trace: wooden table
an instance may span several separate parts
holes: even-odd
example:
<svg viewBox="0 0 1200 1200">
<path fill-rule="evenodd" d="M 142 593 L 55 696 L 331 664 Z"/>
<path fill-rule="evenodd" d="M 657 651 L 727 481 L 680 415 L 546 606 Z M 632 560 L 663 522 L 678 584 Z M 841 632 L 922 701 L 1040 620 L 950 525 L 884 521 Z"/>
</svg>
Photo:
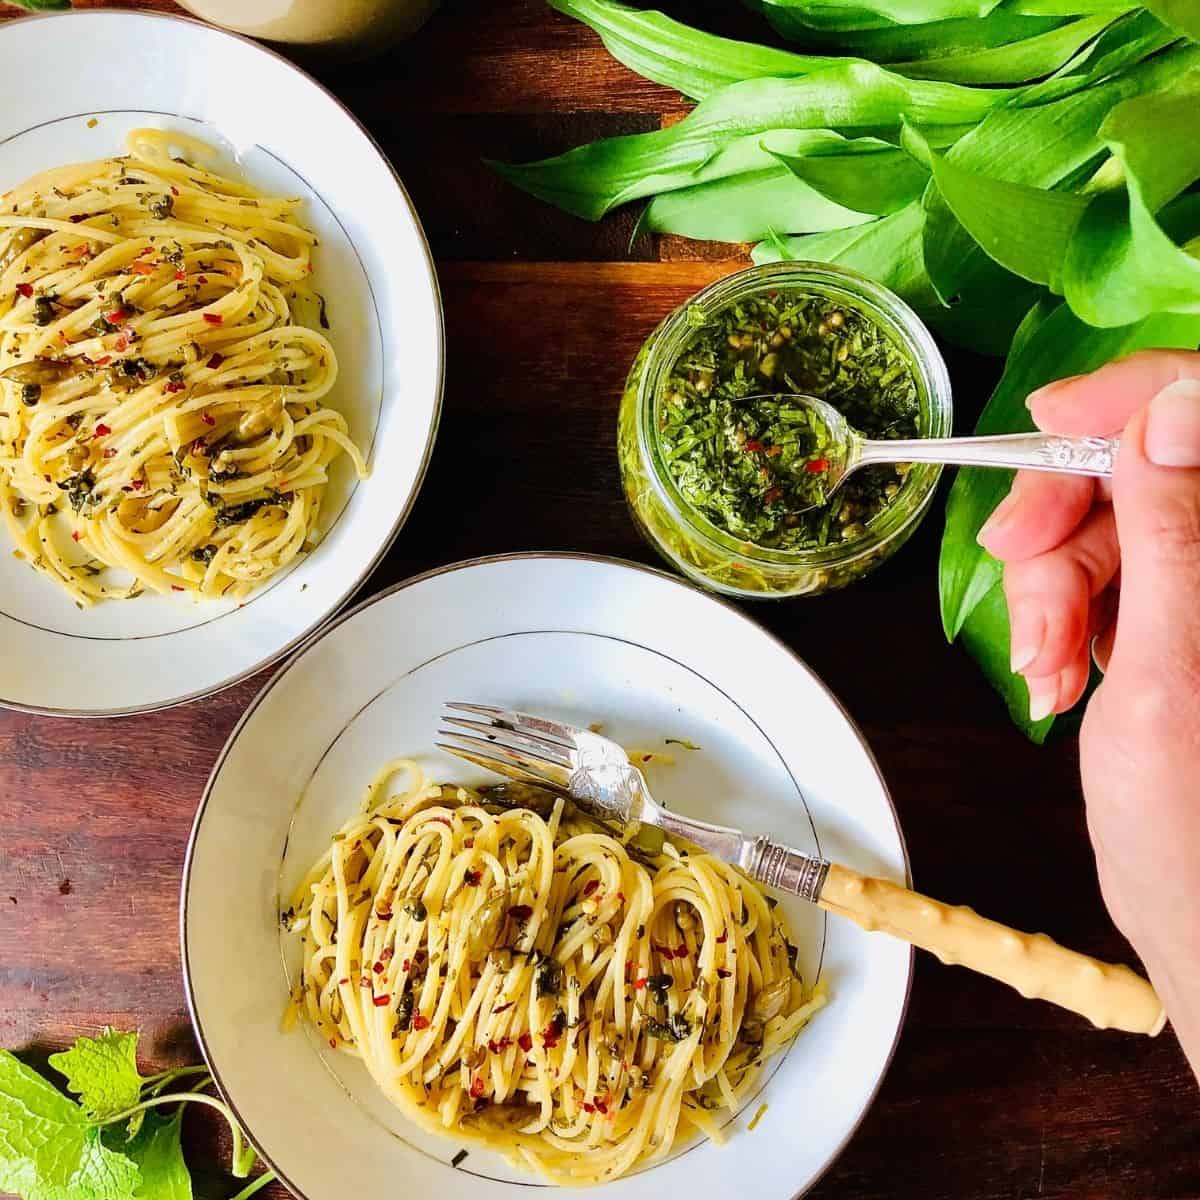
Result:
<svg viewBox="0 0 1200 1200">
<path fill-rule="evenodd" d="M 435 251 L 445 300 L 449 353 L 444 418 L 429 476 L 410 520 L 363 594 L 435 565 L 505 550 L 577 550 L 652 562 L 621 502 L 614 449 L 616 403 L 624 371 L 641 340 L 660 318 L 694 290 L 736 266 L 740 249 L 644 240 L 627 252 L 633 212 L 589 226 L 501 185 L 480 163 L 481 156 L 521 159 L 559 151 L 595 135 L 650 129 L 683 110 L 677 94 L 637 79 L 609 57 L 594 34 L 532 0 L 450 0 L 416 42 L 366 66 L 318 71 L 378 139 L 408 185 Z M 216 697 L 156 715 L 89 723 L 0 712 L 0 1044 L 39 1057 L 106 1024 L 141 1028 L 146 1062 L 197 1061 L 181 986 L 176 910 L 183 855 L 194 810 L 213 759 L 266 673 Z M 1155 1041 L 1097 1032 L 1058 1010 L 920 957 L 907 1024 L 883 1090 L 860 1130 L 812 1196 L 930 1200 L 1200 1197 L 1196 1086 L 1170 1031 Z M 1001 706 L 963 652 L 944 643 L 937 616 L 935 570 L 940 521 L 935 515 L 901 555 L 846 593 L 752 609 L 831 685 L 873 745 L 901 814 L 918 887 L 1025 928 L 1047 928 L 1066 944 L 1104 957 L 1133 960 L 1102 908 L 1085 829 L 1073 738 L 1036 749 L 1008 724 Z M 954 358 L 961 427 L 968 428 L 997 373 L 994 363 Z M 194 1117 L 190 1162 L 213 1161 L 217 1132 Z M 759 29 L 751 17 L 717 13 L 716 25 Z"/>
</svg>

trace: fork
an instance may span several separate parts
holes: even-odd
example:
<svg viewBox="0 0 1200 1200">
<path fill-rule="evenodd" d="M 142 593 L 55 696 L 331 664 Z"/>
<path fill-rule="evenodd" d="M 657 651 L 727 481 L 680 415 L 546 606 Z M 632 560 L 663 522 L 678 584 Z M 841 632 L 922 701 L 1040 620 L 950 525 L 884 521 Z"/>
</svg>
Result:
<svg viewBox="0 0 1200 1200">
<path fill-rule="evenodd" d="M 1027 998 L 1042 998 L 1088 1018 L 1096 1026 L 1156 1036 L 1166 1023 L 1162 1003 L 1149 982 L 1124 965 L 1110 964 L 1062 947 L 1044 934 L 1026 934 L 982 917 L 968 907 L 947 905 L 886 880 L 862 875 L 846 866 L 804 853 L 763 836 L 749 838 L 737 829 L 710 824 L 671 811 L 654 801 L 644 776 L 618 744 L 596 733 L 542 717 L 490 705 L 456 702 L 446 705 L 438 747 L 485 769 L 568 796 L 590 817 L 632 832 L 639 825 L 653 826 L 669 837 L 681 839 L 732 865 L 757 882 L 790 893 L 852 921 L 868 931 L 882 931 L 933 954 L 944 963 L 961 965 L 1010 985 Z"/>
</svg>

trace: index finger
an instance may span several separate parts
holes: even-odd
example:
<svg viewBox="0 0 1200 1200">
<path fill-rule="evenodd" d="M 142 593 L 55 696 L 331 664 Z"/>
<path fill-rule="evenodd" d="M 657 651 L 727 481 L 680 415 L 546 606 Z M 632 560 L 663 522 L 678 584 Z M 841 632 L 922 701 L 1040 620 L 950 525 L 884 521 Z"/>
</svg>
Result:
<svg viewBox="0 0 1200 1200">
<path fill-rule="evenodd" d="M 1057 381 L 1035 391 L 1028 397 L 1027 404 L 1038 427 L 1046 432 L 1078 436 L 1115 434 L 1124 429 L 1132 415 L 1148 405 L 1163 388 L 1181 379 L 1200 379 L 1200 353 L 1180 350 L 1142 350 L 1101 367 L 1094 372 Z"/>
</svg>

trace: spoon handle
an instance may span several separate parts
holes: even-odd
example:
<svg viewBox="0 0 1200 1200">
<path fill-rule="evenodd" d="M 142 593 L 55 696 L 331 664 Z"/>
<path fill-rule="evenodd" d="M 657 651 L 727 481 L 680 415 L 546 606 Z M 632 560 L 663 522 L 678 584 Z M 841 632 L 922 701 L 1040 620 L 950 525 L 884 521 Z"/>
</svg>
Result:
<svg viewBox="0 0 1200 1200">
<path fill-rule="evenodd" d="M 896 440 L 860 440 L 856 466 L 877 463 L 920 462 L 1034 470 L 1107 477 L 1112 475 L 1114 457 L 1119 447 L 1120 438 L 1086 437 L 1069 437 L 1038 432 L 984 437 Z"/>
</svg>

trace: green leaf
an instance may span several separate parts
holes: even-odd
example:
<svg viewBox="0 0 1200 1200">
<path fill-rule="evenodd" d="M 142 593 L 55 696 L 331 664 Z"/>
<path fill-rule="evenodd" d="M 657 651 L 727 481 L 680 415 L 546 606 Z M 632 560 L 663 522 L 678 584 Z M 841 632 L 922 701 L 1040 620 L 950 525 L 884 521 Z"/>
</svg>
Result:
<svg viewBox="0 0 1200 1200">
<path fill-rule="evenodd" d="M 906 79 L 871 64 L 853 61 L 797 79 L 752 79 L 728 85 L 700 103 L 686 118 L 669 128 L 595 142 L 550 159 L 522 165 L 490 164 L 507 180 L 538 197 L 585 218 L 597 219 L 613 208 L 636 198 L 695 184 L 697 171 L 738 138 L 778 130 L 831 130 L 872 133 L 884 128 L 898 132 L 901 118 L 919 126 L 959 126 L 972 123 L 1012 97 L 1005 89 L 973 89 L 952 84 Z"/>
<path fill-rule="evenodd" d="M 699 100 L 731 82 L 760 77 L 795 77 L 842 64 L 842 56 L 812 56 L 720 37 L 681 24 L 659 11 L 635 9 L 611 0 L 549 0 L 551 7 L 582 22 L 596 31 L 611 54 L 636 73 Z"/>
<path fill-rule="evenodd" d="M 960 138 L 946 156 L 946 162 L 965 171 L 994 179 L 1045 189 L 1055 188 L 1104 152 L 1098 130 L 1105 116 L 1121 100 L 1170 84 L 1194 61 L 1193 48 L 1170 50 L 1112 80 L 1034 108 L 1003 108 L 987 116 L 973 131 Z M 924 233 L 925 263 L 938 294 L 948 303 L 961 294 L 977 294 L 999 286 L 1004 274 L 956 218 L 936 187 L 926 193 L 927 220 Z"/>
<path fill-rule="evenodd" d="M 90 1123 L 82 1110 L 35 1072 L 6 1051 L 0 1051 L 0 1189 L 20 1194 L 26 1200 L 130 1200 L 139 1178 L 137 1167 L 126 1157 L 103 1146 L 98 1129 Z"/>
<path fill-rule="evenodd" d="M 821 0 L 817 3 L 806 0 L 800 3 L 775 0 L 775 4 L 798 13 L 800 19 L 814 27 L 848 29 L 877 27 L 882 22 L 906 25 L 917 25 L 954 19 L 977 19 L 985 17 L 997 7 L 999 0 Z"/>
<path fill-rule="evenodd" d="M 786 169 L 778 166 L 761 171 L 749 172 L 658 195 L 645 209 L 636 232 L 663 232 L 704 239 L 734 242 L 757 241 L 773 231 L 823 231 L 857 225 L 870 219 L 868 215 L 846 209 L 805 184 Z"/>
<path fill-rule="evenodd" d="M 962 641 L 986 677 L 1003 699 L 1011 719 L 1036 744 L 1042 744 L 1056 720 L 1053 716 L 1035 723 L 1029 720 L 1029 693 L 1023 677 L 1012 673 L 1009 664 L 1010 628 L 1002 585 L 997 583 L 985 593 L 969 615 L 962 631 Z"/>
<path fill-rule="evenodd" d="M 1047 76 L 1057 71 L 1082 48 L 1090 43 L 1112 23 L 1112 16 L 1106 13 L 1078 19 L 1062 26 L 1009 44 L 963 53 L 893 63 L 890 68 L 898 73 L 926 79 L 937 79 L 968 84 L 1019 83 Z"/>
<path fill-rule="evenodd" d="M 1200 317 L 1162 314 L 1123 328 L 1096 329 L 1085 324 L 1065 304 L 1059 303 L 1050 312 L 1045 302 L 1028 315 L 1014 341 L 1004 374 L 981 416 L 976 431 L 982 435 L 1028 431 L 1033 427 L 1025 401 L 1030 392 L 1046 383 L 1069 375 L 1086 373 L 1135 350 L 1150 347 L 1193 348 L 1200 344 Z M 995 470 L 960 469 L 948 497 L 939 571 L 939 585 L 943 626 L 950 641 L 962 631 L 973 609 L 1000 579 L 1001 566 L 977 544 L 977 532 L 1008 490 L 1013 473 Z"/>
<path fill-rule="evenodd" d="M 1056 16 L 1028 16 L 1011 12 L 1005 4 L 983 19 L 969 18 L 906 26 L 890 24 L 877 28 L 853 31 L 817 31 L 803 24 L 792 9 L 773 4 L 765 4 L 766 15 L 778 32 L 821 49 L 832 49 L 880 63 L 910 61 L 928 58 L 938 59 L 1008 44 L 1049 31 L 1066 23 L 1071 18 Z"/>
<path fill-rule="evenodd" d="M 1066 192 L 1056 192 L 991 178 L 962 168 L 933 151 L 918 130 L 906 126 L 902 143 L 918 161 L 930 169 L 941 199 L 972 238 L 995 262 L 1022 278 L 1057 289 L 1073 232 L 1089 204 L 1089 197 Z"/>
<path fill-rule="evenodd" d="M 1200 41 L 1200 0 L 1146 0 L 1145 6 L 1163 22 L 1194 40 Z"/>
<path fill-rule="evenodd" d="M 133 1200 L 192 1200 L 191 1178 L 183 1157 L 181 1142 L 183 1107 L 179 1107 L 173 1116 L 165 1118 L 154 1112 L 148 1113 L 144 1125 L 136 1138 L 126 1144 L 125 1151 L 138 1166 L 140 1174 L 139 1186 L 133 1195 Z"/>
<path fill-rule="evenodd" d="M 813 153 L 799 156 L 778 152 L 774 156 L 805 184 L 838 205 L 858 213 L 885 215 L 899 210 L 921 195 L 929 178 L 929 171 L 907 153 L 879 139 L 862 138 L 846 142 L 842 147 L 827 153 Z M 801 226 L 775 226 L 782 231 L 799 232 Z M 811 225 L 803 228 L 814 230 L 821 227 Z"/>
<path fill-rule="evenodd" d="M 1172 91 L 1129 99 L 1112 110 L 1103 125 L 1100 134 L 1124 169 L 1127 191 L 1098 195 L 1091 200 L 1068 250 L 1063 271 L 1064 294 L 1074 310 L 1093 325 L 1116 326 L 1138 321 L 1155 312 L 1200 312 L 1200 261 L 1176 244 L 1156 220 L 1154 213 L 1200 178 L 1200 139 L 1195 135 L 1200 108 L 1200 70 L 1177 79 Z"/>
<path fill-rule="evenodd" d="M 71 0 L 9 0 L 16 6 L 34 12 L 67 11 L 72 7 Z"/>
<path fill-rule="evenodd" d="M 89 1118 L 95 1121 L 104 1121 L 138 1104 L 143 1080 L 138 1072 L 136 1061 L 138 1034 L 105 1028 L 98 1038 L 80 1037 L 69 1050 L 51 1055 L 48 1063 L 65 1076 L 70 1090 L 79 1096 L 81 1106 Z"/>
</svg>

